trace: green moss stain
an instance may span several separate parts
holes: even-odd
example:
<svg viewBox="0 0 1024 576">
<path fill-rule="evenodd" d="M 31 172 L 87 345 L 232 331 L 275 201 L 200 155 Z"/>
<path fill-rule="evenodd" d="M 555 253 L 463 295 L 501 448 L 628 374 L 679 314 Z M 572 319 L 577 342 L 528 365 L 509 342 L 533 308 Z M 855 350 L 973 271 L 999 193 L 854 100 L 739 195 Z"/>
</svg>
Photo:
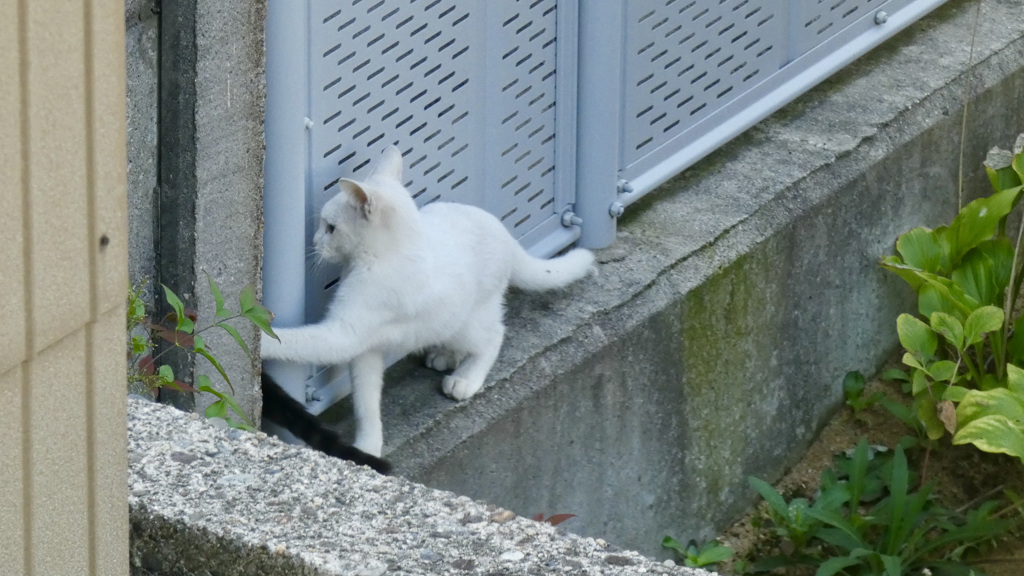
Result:
<svg viewBox="0 0 1024 576">
<path fill-rule="evenodd" d="M 761 444 L 772 441 L 770 420 L 778 403 L 778 390 L 771 390 L 773 363 L 779 342 L 783 303 L 780 271 L 786 268 L 771 255 L 781 253 L 761 246 L 714 275 L 685 297 L 682 308 L 681 358 L 685 373 L 685 424 L 688 430 L 687 458 L 690 465 L 698 468 L 706 483 L 703 490 L 712 498 L 736 498 L 736 489 L 745 486 L 745 464 L 751 452 L 762 450 Z"/>
</svg>

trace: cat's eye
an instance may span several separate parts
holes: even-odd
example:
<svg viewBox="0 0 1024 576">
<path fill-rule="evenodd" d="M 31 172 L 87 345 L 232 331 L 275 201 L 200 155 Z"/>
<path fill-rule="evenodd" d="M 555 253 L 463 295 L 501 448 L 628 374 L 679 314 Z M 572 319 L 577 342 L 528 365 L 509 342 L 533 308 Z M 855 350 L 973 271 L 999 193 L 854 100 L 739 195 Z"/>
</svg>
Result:
<svg viewBox="0 0 1024 576">
<path fill-rule="evenodd" d="M 327 234 L 333 234 L 335 227 L 334 225 L 327 223 L 329 224 L 325 224 L 325 229 Z"/>
</svg>

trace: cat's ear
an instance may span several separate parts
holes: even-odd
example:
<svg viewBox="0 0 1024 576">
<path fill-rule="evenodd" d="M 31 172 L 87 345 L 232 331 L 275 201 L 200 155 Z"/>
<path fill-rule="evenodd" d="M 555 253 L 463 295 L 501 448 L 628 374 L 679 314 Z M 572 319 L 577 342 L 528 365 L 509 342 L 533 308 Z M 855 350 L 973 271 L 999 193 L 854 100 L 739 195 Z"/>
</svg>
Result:
<svg viewBox="0 0 1024 576">
<path fill-rule="evenodd" d="M 375 176 L 382 176 L 397 182 L 401 182 L 403 165 L 401 152 L 396 146 L 392 145 L 386 148 L 381 154 L 371 174 Z"/>
<path fill-rule="evenodd" d="M 360 209 L 364 218 L 369 219 L 376 211 L 376 203 L 373 198 L 362 185 L 349 179 L 341 178 L 338 183 L 342 194 L 347 195 L 351 202 Z"/>
</svg>

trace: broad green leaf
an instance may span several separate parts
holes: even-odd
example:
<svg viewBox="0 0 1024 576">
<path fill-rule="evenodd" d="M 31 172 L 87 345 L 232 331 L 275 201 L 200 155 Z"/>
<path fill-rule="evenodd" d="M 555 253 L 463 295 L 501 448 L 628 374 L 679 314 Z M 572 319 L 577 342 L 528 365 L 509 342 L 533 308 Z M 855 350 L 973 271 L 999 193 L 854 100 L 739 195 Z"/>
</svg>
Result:
<svg viewBox="0 0 1024 576">
<path fill-rule="evenodd" d="M 966 393 L 959 403 L 957 409 L 958 427 L 962 428 L 974 420 L 988 416 L 999 415 L 1007 418 L 1019 425 L 1024 426 L 1024 397 L 1008 388 L 994 388 L 986 391 L 976 390 L 971 390 Z"/>
<path fill-rule="evenodd" d="M 1007 379 L 1008 389 L 1016 395 L 1020 397 L 1024 398 L 1024 370 L 1013 364 L 1007 364 Z"/>
<path fill-rule="evenodd" d="M 249 356 L 251 357 L 251 353 L 246 344 L 236 329 L 232 326 L 226 323 L 222 322 L 215 325 L 221 328 L 231 335 L 238 344 L 245 352 Z"/>
<path fill-rule="evenodd" d="M 158 370 L 158 374 L 163 382 L 170 384 L 174 382 L 174 373 L 172 368 L 168 365 L 161 365 Z"/>
<path fill-rule="evenodd" d="M 1021 184 L 1024 184 L 1024 150 L 1022 150 L 1014 156 L 1011 166 L 1017 175 L 1019 180 Z M 1020 141 L 1018 137 L 1018 143 Z"/>
<path fill-rule="evenodd" d="M 919 358 L 927 360 L 934 356 L 937 346 L 937 337 L 935 332 L 927 325 L 911 315 L 905 313 L 898 316 L 897 323 L 897 330 L 900 341 L 904 348 Z"/>
<path fill-rule="evenodd" d="M 194 351 L 199 352 L 205 349 L 205 342 L 200 335 L 195 335 L 193 338 L 193 342 L 192 346 Z"/>
<path fill-rule="evenodd" d="M 988 197 L 975 200 L 964 207 L 951 223 L 946 231 L 947 238 L 950 242 L 952 264 L 955 268 L 967 252 L 985 240 L 992 238 L 995 234 L 1001 221 L 1009 212 L 1015 203 L 1020 192 L 1020 186 L 998 191 Z"/>
<path fill-rule="evenodd" d="M 984 241 L 965 255 L 960 264 L 952 273 L 951 278 L 955 284 L 980 304 L 985 304 L 1001 306 L 1004 291 L 1009 283 L 1013 263 L 1014 249 L 1008 238 L 1002 237 Z"/>
<path fill-rule="evenodd" d="M 909 284 L 915 291 L 919 291 L 925 281 L 919 276 L 922 270 L 905 264 L 898 256 L 884 256 L 879 263 L 880 266 L 896 274 Z"/>
<path fill-rule="evenodd" d="M 969 443 L 974 445 L 983 451 L 993 453 L 1002 453 L 1017 457 L 1024 462 L 1024 431 L 1004 416 L 995 415 L 981 418 L 971 422 L 959 430 L 952 442 L 957 445 Z"/>
<path fill-rule="evenodd" d="M 924 283 L 921 287 L 918 294 L 918 311 L 921 316 L 925 318 L 929 318 L 937 312 L 944 313 L 958 320 L 965 319 L 969 311 L 960 308 L 953 302 L 949 296 L 948 290 L 944 293 L 934 286 L 930 284 Z"/>
<path fill-rule="evenodd" d="M 941 260 L 941 247 L 937 236 L 932 230 L 925 228 L 916 228 L 901 235 L 897 240 L 896 248 L 905 264 L 927 272 L 935 273 L 939 272 Z"/>
<path fill-rule="evenodd" d="M 956 374 L 957 366 L 954 362 L 947 360 L 941 360 L 932 364 L 928 370 L 933 379 L 937 381 L 949 381 L 951 382 Z"/>
<path fill-rule="evenodd" d="M 239 300 L 241 312 L 243 315 L 254 307 L 257 303 L 252 285 L 246 285 L 241 291 L 239 295 Z"/>
<path fill-rule="evenodd" d="M 229 317 L 232 315 L 230 311 L 225 308 L 223 296 L 219 288 L 211 276 L 208 275 L 208 278 L 210 290 L 215 300 L 216 311 L 215 316 L 219 318 L 224 318 Z"/>
<path fill-rule="evenodd" d="M 994 190 L 1000 191 L 1009 190 L 1020 187 L 1022 183 L 1022 177 L 1019 171 L 1020 167 L 1020 162 L 1018 158 L 1012 158 L 1009 152 L 1005 151 L 1000 151 L 1005 153 L 994 158 L 992 151 L 985 162 L 986 173 Z"/>
<path fill-rule="evenodd" d="M 1004 291 L 1009 285 L 1015 254 L 1012 242 L 1007 237 L 999 237 L 982 243 L 975 250 L 985 255 L 992 262 L 993 280 L 999 292 Z M 996 302 L 1000 306 L 1003 302 Z"/>
<path fill-rule="evenodd" d="M 929 439 L 934 440 L 941 438 L 945 435 L 946 431 L 945 427 L 938 416 L 936 405 L 936 400 L 929 394 L 920 394 L 915 396 L 915 400 L 916 414 L 918 419 L 924 427 L 927 435 Z"/>
<path fill-rule="evenodd" d="M 881 379 L 889 381 L 900 381 L 904 382 L 909 381 L 909 375 L 905 371 L 895 368 L 889 368 L 882 372 Z"/>
<path fill-rule="evenodd" d="M 705 566 L 718 563 L 730 558 L 733 554 L 733 549 L 727 546 L 719 545 L 715 545 L 703 550 L 702 550 L 698 556 L 698 564 L 701 566 Z"/>
<path fill-rule="evenodd" d="M 927 376 L 927 372 L 924 370 L 915 370 L 912 379 L 912 394 L 915 396 L 928 389 L 931 383 Z"/>
<path fill-rule="evenodd" d="M 687 553 L 687 549 L 684 547 L 677 541 L 673 537 L 665 536 L 662 541 L 662 546 L 669 549 L 674 550 L 684 557 Z"/>
<path fill-rule="evenodd" d="M 866 381 L 863 375 L 858 371 L 851 371 L 846 374 L 843 381 L 843 389 L 847 397 L 858 397 L 864 390 L 866 385 Z"/>
<path fill-rule="evenodd" d="M 994 305 L 1001 297 L 1002 287 L 997 287 L 994 277 L 994 265 L 988 256 L 975 249 L 967 253 L 957 268 L 953 271 L 951 278 L 963 291 L 982 305 Z"/>
<path fill-rule="evenodd" d="M 949 386 L 942 396 L 942 400 L 947 400 L 956 403 L 960 403 L 969 390 L 966 388 L 959 386 Z"/>
<path fill-rule="evenodd" d="M 936 332 L 940 334 L 959 351 L 964 350 L 963 341 L 963 328 L 960 322 L 956 318 L 949 314 L 941 311 L 935 311 L 930 316 L 930 324 L 932 329 Z"/>
<path fill-rule="evenodd" d="M 914 372 L 921 371 L 927 372 L 923 365 L 911 352 L 906 352 L 902 358 L 902 362 L 906 365 L 917 370 Z M 913 374 L 910 379 L 913 381 Z"/>
<path fill-rule="evenodd" d="M 985 334 L 1002 328 L 1004 317 L 1002 309 L 994 306 L 982 306 L 970 314 L 964 324 L 964 335 L 965 345 L 968 346 L 978 343 L 984 338 Z"/>
</svg>

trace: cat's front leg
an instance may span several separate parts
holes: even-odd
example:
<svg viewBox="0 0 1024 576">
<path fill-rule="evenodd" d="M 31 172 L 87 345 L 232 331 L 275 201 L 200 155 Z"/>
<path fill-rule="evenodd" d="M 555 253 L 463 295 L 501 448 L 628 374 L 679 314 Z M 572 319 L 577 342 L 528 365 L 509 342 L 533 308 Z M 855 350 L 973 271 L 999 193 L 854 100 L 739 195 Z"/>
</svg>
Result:
<svg viewBox="0 0 1024 576">
<path fill-rule="evenodd" d="M 383 432 L 380 408 L 385 364 L 383 354 L 367 352 L 352 360 L 351 366 L 353 381 L 352 395 L 355 415 L 357 422 L 356 439 L 353 446 L 369 454 L 380 457 L 383 446 Z"/>
<path fill-rule="evenodd" d="M 293 328 L 276 328 L 274 332 L 278 335 L 279 341 L 261 332 L 261 358 L 270 359 L 321 365 L 346 363 L 362 352 L 365 344 L 343 327 L 322 323 Z"/>
</svg>

